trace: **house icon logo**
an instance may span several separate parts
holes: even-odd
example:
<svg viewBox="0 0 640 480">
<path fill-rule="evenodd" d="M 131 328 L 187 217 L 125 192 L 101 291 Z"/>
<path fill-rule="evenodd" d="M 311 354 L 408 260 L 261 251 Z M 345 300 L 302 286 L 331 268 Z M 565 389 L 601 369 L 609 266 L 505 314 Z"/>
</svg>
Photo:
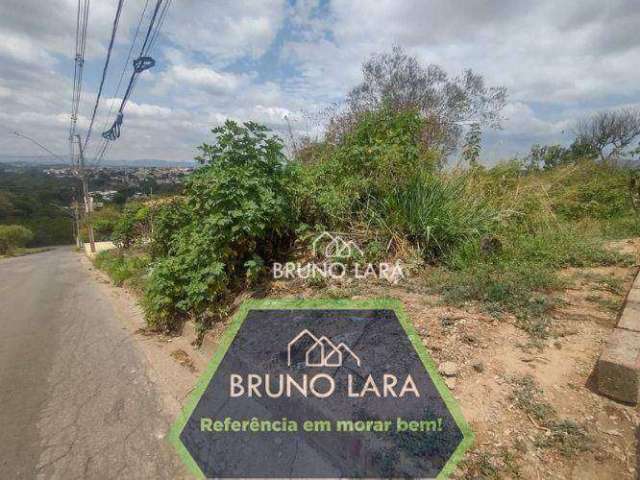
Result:
<svg viewBox="0 0 640 480">
<path fill-rule="evenodd" d="M 325 231 L 316 237 L 312 243 L 312 251 L 314 257 L 324 256 L 326 258 L 348 258 L 356 254 L 364 257 L 364 252 L 351 240 L 348 241 L 338 236 Z"/>
<path fill-rule="evenodd" d="M 361 364 L 360 358 L 343 342 L 336 345 L 330 339 L 325 336 L 317 337 L 307 329 L 304 329 L 289 342 L 287 352 L 288 366 L 303 364 L 307 367 L 341 367 L 346 360 L 351 359 L 359 368 Z"/>
</svg>

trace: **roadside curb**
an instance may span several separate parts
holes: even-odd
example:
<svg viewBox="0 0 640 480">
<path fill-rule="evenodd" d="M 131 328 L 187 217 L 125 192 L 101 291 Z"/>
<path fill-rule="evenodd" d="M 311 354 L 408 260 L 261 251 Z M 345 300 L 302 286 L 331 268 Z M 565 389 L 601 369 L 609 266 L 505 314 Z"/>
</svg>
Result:
<svg viewBox="0 0 640 480">
<path fill-rule="evenodd" d="M 616 327 L 608 338 L 603 351 L 596 366 L 596 378 L 597 388 L 600 393 L 615 400 L 630 404 L 638 404 L 640 392 L 640 275 L 636 275 L 631 288 L 627 295 L 623 309 Z"/>
</svg>

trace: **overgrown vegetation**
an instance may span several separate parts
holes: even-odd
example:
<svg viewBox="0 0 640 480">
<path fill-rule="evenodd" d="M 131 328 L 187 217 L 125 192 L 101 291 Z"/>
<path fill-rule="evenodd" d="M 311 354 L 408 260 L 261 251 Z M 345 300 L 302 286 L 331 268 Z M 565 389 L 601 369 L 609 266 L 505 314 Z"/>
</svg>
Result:
<svg viewBox="0 0 640 480">
<path fill-rule="evenodd" d="M 218 139 L 214 145 L 204 144 L 200 147 L 201 155 L 198 159 L 202 165 L 186 182 L 183 201 L 163 208 L 152 236 L 154 257 L 146 290 L 144 304 L 151 326 L 167 329 L 174 328 L 177 320 L 192 315 L 200 324 L 205 324 L 225 313 L 225 297 L 235 288 L 257 279 L 266 263 L 274 259 L 290 245 L 297 215 L 293 208 L 294 171 L 285 161 L 282 142 L 276 137 L 268 134 L 265 127 L 252 123 L 241 126 L 229 120 L 224 126 L 213 130 Z"/>
<path fill-rule="evenodd" d="M 9 255 L 13 253 L 17 250 L 26 246 L 33 238 L 33 233 L 27 228 L 20 225 L 0 225 L 0 255 Z"/>
<path fill-rule="evenodd" d="M 148 256 L 139 252 L 126 252 L 117 251 L 105 251 L 98 254 L 95 259 L 95 265 L 106 272 L 113 281 L 115 285 L 120 286 L 125 284 L 130 287 L 140 291 L 144 290 L 146 278 L 148 272 L 149 260 Z"/>
<path fill-rule="evenodd" d="M 482 126 L 498 126 L 506 91 L 500 87 L 486 87 L 481 77 L 469 71 L 454 80 L 432 66 L 424 68 L 398 48 L 390 53 L 374 57 L 364 65 L 364 81 L 349 93 L 346 106 L 329 119 L 324 139 L 297 141 L 291 158 L 285 158 L 282 141 L 258 124 L 231 122 L 213 130 L 215 142 L 201 145 L 200 166 L 188 179 L 181 196 L 153 202 L 127 204 L 120 218 L 112 224 L 113 238 L 122 249 L 144 249 L 149 261 L 144 303 L 150 325 L 171 330 L 189 316 L 205 326 L 226 313 L 226 309 L 237 290 L 260 282 L 273 260 L 291 259 L 318 233 L 327 229 L 357 240 L 366 259 L 410 259 L 419 274 L 447 302 L 458 304 L 473 302 L 496 316 L 512 315 L 518 325 L 540 342 L 552 333 L 551 313 L 557 302 L 552 292 L 564 285 L 557 272 L 563 267 L 625 264 L 630 260 L 603 247 L 603 240 L 640 235 L 640 228 L 630 188 L 636 175 L 633 168 L 602 160 L 602 150 L 583 134 L 570 147 L 536 146 L 528 158 L 508 161 L 489 168 L 478 165 Z M 445 169 L 446 156 L 463 142 L 461 167 Z M 125 259 L 114 260 L 114 271 L 129 271 Z M 327 282 L 311 279 L 315 287 L 324 288 Z M 439 105 L 447 121 L 438 120 Z M 460 122 L 470 125 L 466 134 Z"/>
</svg>

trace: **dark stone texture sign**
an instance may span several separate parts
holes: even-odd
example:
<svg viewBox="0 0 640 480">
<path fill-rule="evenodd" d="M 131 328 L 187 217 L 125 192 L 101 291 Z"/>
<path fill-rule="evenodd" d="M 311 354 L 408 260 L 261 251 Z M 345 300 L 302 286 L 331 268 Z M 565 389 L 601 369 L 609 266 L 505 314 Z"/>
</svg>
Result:
<svg viewBox="0 0 640 480">
<path fill-rule="evenodd" d="M 449 474 L 472 440 L 472 436 L 453 399 L 439 377 L 422 344 L 396 301 L 376 300 L 367 302 L 329 301 L 298 302 L 294 301 L 251 302 L 241 309 L 211 363 L 189 405 L 172 430 L 172 438 L 183 458 L 196 474 L 211 478 L 441 478 Z"/>
</svg>

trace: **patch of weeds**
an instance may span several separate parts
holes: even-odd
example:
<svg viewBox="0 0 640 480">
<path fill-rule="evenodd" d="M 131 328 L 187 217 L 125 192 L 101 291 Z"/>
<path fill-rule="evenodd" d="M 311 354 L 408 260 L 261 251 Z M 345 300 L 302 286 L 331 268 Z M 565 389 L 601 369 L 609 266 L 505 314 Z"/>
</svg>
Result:
<svg viewBox="0 0 640 480">
<path fill-rule="evenodd" d="M 305 283 L 308 287 L 318 289 L 322 289 L 327 287 L 327 280 L 323 277 L 319 275 L 312 275 L 307 278 Z"/>
<path fill-rule="evenodd" d="M 591 272 L 581 272 L 579 275 L 587 281 L 594 284 L 599 289 L 617 295 L 621 295 L 625 293 L 624 284 L 624 280 L 614 276 Z"/>
<path fill-rule="evenodd" d="M 617 313 L 622 306 L 622 301 L 617 298 L 608 298 L 595 295 L 590 295 L 586 297 L 587 301 L 594 303 L 601 307 L 603 309 L 612 313 Z"/>
<path fill-rule="evenodd" d="M 513 380 L 514 390 L 511 397 L 515 406 L 527 414 L 537 427 L 546 431 L 537 436 L 534 445 L 539 448 L 552 449 L 559 451 L 563 456 L 570 456 L 589 449 L 591 441 L 585 429 L 573 421 L 566 419 L 557 419 L 556 413 L 552 406 L 542 399 L 543 392 L 532 377 L 528 375 Z"/>
<path fill-rule="evenodd" d="M 549 315 L 557 300 L 542 291 L 562 285 L 553 271 L 536 265 L 513 264 L 509 265 L 493 265 L 487 264 L 452 273 L 442 287 L 445 303 L 460 305 L 470 301 L 477 301 L 483 304 L 485 311 L 498 318 L 506 312 L 516 316 L 518 326 L 534 337 L 542 340 L 548 338 L 551 321 Z"/>
<path fill-rule="evenodd" d="M 26 248 L 21 247 L 13 249 L 7 252 L 3 255 L 0 255 L 0 258 L 9 257 L 15 257 L 46 252 L 52 249 L 52 247 L 42 247 Z"/>
<path fill-rule="evenodd" d="M 555 411 L 551 405 L 542 400 L 543 391 L 537 385 L 532 376 L 528 375 L 513 379 L 514 389 L 511 398 L 515 406 L 531 416 L 537 422 L 544 424 L 548 421 L 551 416 L 555 414 Z"/>
<path fill-rule="evenodd" d="M 357 290 L 353 287 L 334 285 L 326 289 L 325 294 L 328 298 L 337 299 L 347 299 L 352 297 L 357 294 Z"/>
<path fill-rule="evenodd" d="M 622 295 L 624 292 L 624 282 L 622 279 L 612 276 L 603 276 L 598 283 L 604 290 L 616 295 Z"/>
<path fill-rule="evenodd" d="M 521 478 L 521 474 L 516 455 L 511 451 L 506 448 L 502 448 L 497 453 L 483 452 L 478 452 L 469 459 L 463 461 L 461 465 L 464 469 L 466 474 L 464 478 L 471 478 L 481 480 L 499 480 L 503 478 L 517 479 Z"/>
<path fill-rule="evenodd" d="M 150 261 L 149 257 L 145 255 L 125 255 L 122 251 L 116 250 L 112 250 L 99 253 L 95 259 L 95 266 L 100 269 L 106 272 L 116 286 L 122 286 L 125 282 L 132 287 L 138 289 L 143 289 Z"/>
<path fill-rule="evenodd" d="M 588 451 L 591 447 L 591 441 L 585 429 L 571 420 L 566 419 L 552 422 L 547 425 L 549 431 L 545 434 L 539 434 L 534 443 L 538 448 L 554 449 L 558 451 L 563 455 L 569 457 L 581 452 Z"/>
</svg>

